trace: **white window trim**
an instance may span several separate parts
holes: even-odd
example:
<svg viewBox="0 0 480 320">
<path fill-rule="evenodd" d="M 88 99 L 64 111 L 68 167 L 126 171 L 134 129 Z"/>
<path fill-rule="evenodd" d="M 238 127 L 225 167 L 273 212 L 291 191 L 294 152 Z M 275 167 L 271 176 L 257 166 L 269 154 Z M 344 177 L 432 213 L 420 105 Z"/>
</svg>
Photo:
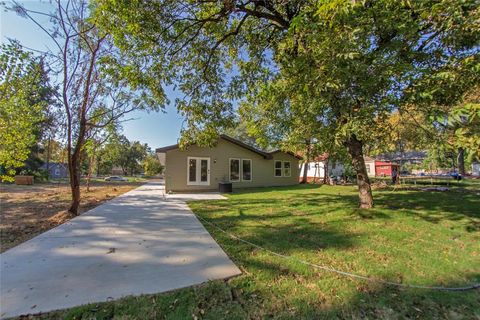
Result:
<svg viewBox="0 0 480 320">
<path fill-rule="evenodd" d="M 250 159 L 241 159 L 241 180 L 245 182 L 252 182 L 253 178 L 253 161 Z M 243 179 L 243 161 L 246 160 L 250 162 L 250 180 L 247 180 Z"/>
<path fill-rule="evenodd" d="M 229 181 L 232 182 L 240 182 L 242 177 L 242 173 L 241 166 L 242 166 L 241 159 L 239 158 L 229 158 L 228 167 L 229 165 Z M 239 172 L 239 179 L 237 180 L 231 180 L 231 160 L 238 160 L 239 162 L 239 168 L 238 166 Z"/>
<path fill-rule="evenodd" d="M 291 177 L 292 169 L 291 162 L 289 161 L 282 161 L 282 173 L 283 177 Z M 289 175 L 285 175 L 284 172 L 285 174 L 285 163 L 289 163 L 290 167 L 289 168 Z"/>
<path fill-rule="evenodd" d="M 201 186 L 210 185 L 210 175 L 211 161 L 210 157 L 200 157 L 191 156 L 187 157 L 187 169 L 186 167 L 187 173 L 187 186 Z M 195 159 L 198 161 L 204 160 L 208 160 L 207 171 L 207 181 L 205 182 L 197 181 L 191 182 L 193 181 L 189 181 L 189 167 L 190 159 Z"/>
<path fill-rule="evenodd" d="M 280 160 L 274 160 L 274 177 L 278 177 L 277 178 L 283 177 L 283 162 Z M 277 176 L 276 174 L 276 170 L 279 169 L 280 169 L 281 173 L 281 175 Z M 280 168 L 276 168 L 276 163 L 278 162 L 282 163 L 281 164 Z"/>
</svg>

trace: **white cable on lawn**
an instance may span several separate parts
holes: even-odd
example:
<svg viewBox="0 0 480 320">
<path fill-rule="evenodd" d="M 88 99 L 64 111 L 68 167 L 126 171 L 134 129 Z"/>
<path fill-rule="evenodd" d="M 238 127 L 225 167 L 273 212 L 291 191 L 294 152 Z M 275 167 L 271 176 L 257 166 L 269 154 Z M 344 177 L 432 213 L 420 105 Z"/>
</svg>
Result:
<svg viewBox="0 0 480 320">
<path fill-rule="evenodd" d="M 228 232 L 212 222 L 209 221 L 196 214 L 194 215 L 204 222 L 213 227 L 224 233 L 233 239 L 237 240 L 281 258 L 286 259 L 293 260 L 305 265 L 346 276 L 371 282 L 375 282 L 387 285 L 392 286 L 407 288 L 425 289 L 430 290 L 453 291 L 464 291 L 476 289 L 480 289 L 480 283 L 478 283 L 463 287 L 449 287 L 431 286 L 427 286 L 407 284 L 392 282 L 385 280 L 377 279 L 368 277 L 339 270 L 329 267 L 312 263 L 307 261 L 290 256 L 285 255 L 275 252 L 256 244 L 249 241 L 243 239 L 235 235 Z"/>
</svg>

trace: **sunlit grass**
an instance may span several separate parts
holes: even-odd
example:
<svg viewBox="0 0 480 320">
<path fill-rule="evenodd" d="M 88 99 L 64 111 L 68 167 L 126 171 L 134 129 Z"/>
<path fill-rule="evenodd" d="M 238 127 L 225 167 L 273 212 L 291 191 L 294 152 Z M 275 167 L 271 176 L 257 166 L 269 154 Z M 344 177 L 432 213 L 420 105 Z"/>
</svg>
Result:
<svg viewBox="0 0 480 320">
<path fill-rule="evenodd" d="M 354 273 L 395 282 L 431 286 L 461 286 L 480 282 L 480 203 L 478 184 L 468 184 L 468 192 L 459 186 L 448 192 L 434 192 L 386 189 L 375 191 L 375 208 L 371 210 L 358 210 L 356 189 L 352 186 L 301 186 L 240 191 L 228 196 L 228 200 L 193 202 L 189 204 L 193 211 L 201 217 L 242 238 L 269 249 L 292 257 Z M 152 295 L 75 308 L 67 312 L 54 315 L 69 318 L 145 318 L 186 319 L 190 318 L 219 319 L 271 318 L 280 319 L 357 318 L 399 318 L 456 319 L 480 317 L 480 291 L 458 292 L 444 292 L 415 289 L 400 289 L 353 279 L 307 266 L 292 260 L 283 259 L 233 239 L 206 224 L 208 230 L 243 272 L 241 276 L 225 281 L 218 281 L 168 294 Z"/>
</svg>

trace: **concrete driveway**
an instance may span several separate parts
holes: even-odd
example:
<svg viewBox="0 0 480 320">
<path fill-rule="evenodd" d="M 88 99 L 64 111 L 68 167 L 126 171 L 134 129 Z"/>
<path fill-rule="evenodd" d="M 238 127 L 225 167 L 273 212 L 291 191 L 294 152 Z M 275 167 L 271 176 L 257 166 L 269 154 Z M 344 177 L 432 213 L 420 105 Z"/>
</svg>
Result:
<svg viewBox="0 0 480 320">
<path fill-rule="evenodd" d="M 222 199 L 220 194 L 202 194 L 165 196 L 162 183 L 149 183 L 95 208 L 70 221 L 1 254 L 0 285 L 0 314 L 2 318 L 66 308 L 88 303 L 105 301 L 131 295 L 158 293 L 193 285 L 213 279 L 229 278 L 241 273 L 193 214 L 184 201 L 194 199 Z"/>
</svg>

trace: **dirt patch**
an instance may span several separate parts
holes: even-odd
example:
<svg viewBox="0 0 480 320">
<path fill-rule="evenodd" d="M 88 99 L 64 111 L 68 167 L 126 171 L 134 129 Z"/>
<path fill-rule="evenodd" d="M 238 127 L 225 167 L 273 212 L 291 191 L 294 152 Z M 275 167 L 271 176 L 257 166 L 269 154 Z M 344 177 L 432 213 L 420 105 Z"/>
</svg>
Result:
<svg viewBox="0 0 480 320">
<path fill-rule="evenodd" d="M 67 211 L 70 201 L 70 190 L 68 185 L 64 183 L 58 184 L 49 183 L 47 184 L 39 184 L 31 186 L 0 185 L 0 252 L 3 252 L 73 218 Z M 94 182 L 90 188 L 90 192 L 86 192 L 86 187 L 81 187 L 82 199 L 80 207 L 80 213 L 87 211 L 113 198 L 137 187 L 144 183 L 122 182 Z"/>
</svg>

